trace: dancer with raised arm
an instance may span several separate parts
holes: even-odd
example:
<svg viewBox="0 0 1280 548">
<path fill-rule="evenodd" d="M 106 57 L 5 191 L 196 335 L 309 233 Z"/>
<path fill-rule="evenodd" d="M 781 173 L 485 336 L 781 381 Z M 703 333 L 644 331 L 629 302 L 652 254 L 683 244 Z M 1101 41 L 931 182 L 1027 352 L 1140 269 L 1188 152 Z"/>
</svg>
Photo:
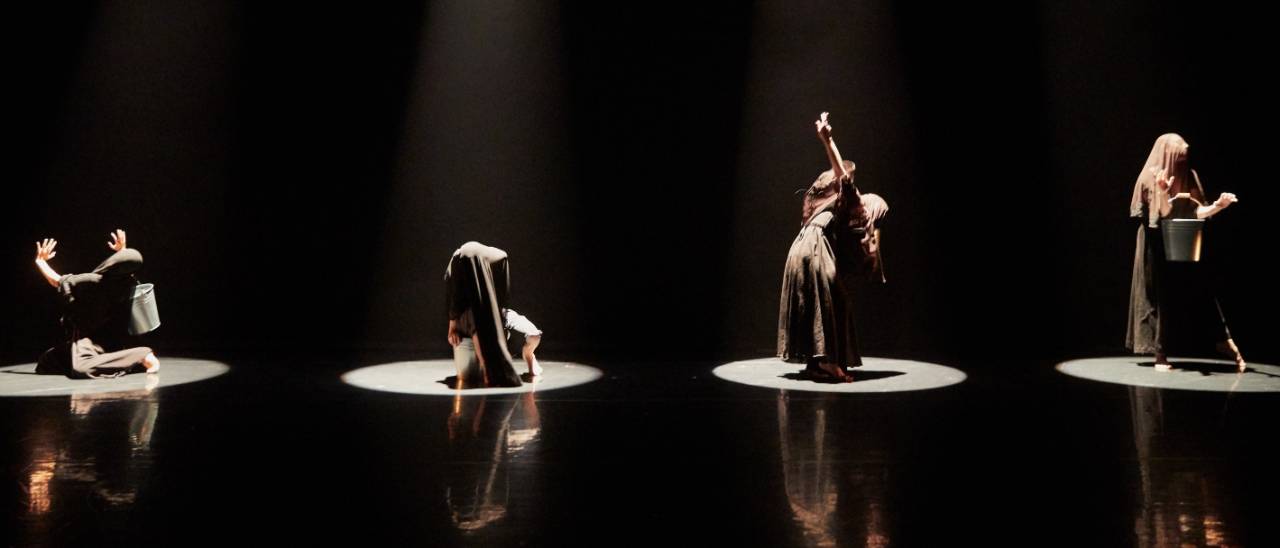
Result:
<svg viewBox="0 0 1280 548">
<path fill-rule="evenodd" d="M 132 300 L 137 282 L 135 275 L 143 265 L 142 255 L 135 249 L 127 248 L 125 231 L 116 229 L 107 245 L 114 253 L 89 273 L 60 275 L 48 263 L 56 254 L 57 240 L 45 239 L 36 243 L 35 264 L 48 283 L 57 290 L 63 308 L 62 325 L 67 340 L 45 352 L 39 359 L 36 371 L 41 374 L 61 374 L 73 378 L 93 378 L 114 377 L 134 372 L 158 373 L 161 364 L 150 348 L 136 345 L 128 330 Z"/>
<path fill-rule="evenodd" d="M 832 129 L 825 111 L 814 124 L 832 168 L 821 173 L 804 193 L 800 232 L 791 245 L 785 264 L 780 302 L 777 349 L 777 356 L 787 362 L 804 363 L 809 377 L 823 382 L 853 382 L 848 369 L 862 365 L 855 334 L 853 311 L 854 283 L 861 278 L 883 283 L 884 277 L 880 257 L 878 224 L 888 212 L 887 202 L 876 194 L 862 194 L 853 183 L 854 163 L 843 159 L 832 137 Z"/>
</svg>

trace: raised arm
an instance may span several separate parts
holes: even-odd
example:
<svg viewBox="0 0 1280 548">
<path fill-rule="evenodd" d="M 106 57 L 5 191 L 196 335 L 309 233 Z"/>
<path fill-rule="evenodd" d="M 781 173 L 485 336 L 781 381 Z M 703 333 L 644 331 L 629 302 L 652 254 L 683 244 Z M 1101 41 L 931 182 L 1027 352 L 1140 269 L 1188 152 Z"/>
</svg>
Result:
<svg viewBox="0 0 1280 548">
<path fill-rule="evenodd" d="M 126 241 L 126 233 L 121 229 L 117 229 L 112 233 L 110 235 L 110 239 L 107 244 L 109 248 L 116 252 L 123 250 L 127 248 Z"/>
<path fill-rule="evenodd" d="M 838 149 L 832 137 L 832 128 L 828 122 L 828 112 L 822 112 L 819 119 L 815 122 L 818 138 L 822 143 L 837 180 L 841 180 L 849 175 Z"/>
<path fill-rule="evenodd" d="M 55 250 L 57 243 L 54 239 L 47 238 L 36 243 L 36 254 L 35 263 L 43 276 L 52 287 L 57 288 L 61 275 L 51 268 L 47 261 L 57 255 Z"/>
</svg>

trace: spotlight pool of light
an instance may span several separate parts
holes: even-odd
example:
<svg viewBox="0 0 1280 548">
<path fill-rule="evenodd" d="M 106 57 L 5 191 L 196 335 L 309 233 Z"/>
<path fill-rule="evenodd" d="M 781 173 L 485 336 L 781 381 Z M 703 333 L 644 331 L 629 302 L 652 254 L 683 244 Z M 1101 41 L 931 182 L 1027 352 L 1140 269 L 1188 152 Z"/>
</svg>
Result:
<svg viewBox="0 0 1280 548">
<path fill-rule="evenodd" d="M 829 383 L 810 380 L 800 374 L 804 365 L 784 362 L 776 358 L 765 358 L 732 362 L 716 367 L 713 371 L 714 375 L 726 381 L 758 387 L 800 391 L 846 393 L 879 393 L 928 390 L 959 384 L 967 378 L 966 374 L 954 368 L 920 361 L 868 357 L 863 359 L 864 365 L 851 371 L 856 382 L 846 383 Z"/>
<path fill-rule="evenodd" d="M 155 375 L 136 373 L 115 378 L 93 379 L 71 379 L 61 375 L 39 375 L 35 373 L 36 363 L 0 367 L 0 397 L 20 397 L 65 396 L 91 394 L 103 394 L 144 390 L 149 391 L 167 387 L 207 380 L 226 373 L 230 368 L 227 364 L 215 361 L 184 358 L 168 358 L 161 356 L 161 370 Z"/>
<path fill-rule="evenodd" d="M 1229 360 L 1182 358 L 1169 358 L 1173 368 L 1168 371 L 1156 370 L 1151 357 L 1139 356 L 1117 356 L 1072 360 L 1057 364 L 1056 369 L 1064 374 L 1093 381 L 1144 387 L 1183 390 L 1226 392 L 1280 392 L 1280 368 L 1274 365 L 1249 363 L 1245 373 L 1237 373 L 1235 363 Z"/>
<path fill-rule="evenodd" d="M 455 362 L 451 360 L 417 360 L 374 365 L 353 370 L 342 375 L 343 382 L 356 387 L 377 391 L 436 396 L 458 396 L 512 394 L 530 392 L 541 392 L 571 387 L 592 382 L 603 376 L 602 371 L 593 367 L 576 363 L 552 361 L 539 361 L 544 373 L 536 382 L 526 382 L 518 387 L 456 389 L 448 381 L 457 374 Z M 521 362 L 516 370 L 524 370 Z"/>
</svg>

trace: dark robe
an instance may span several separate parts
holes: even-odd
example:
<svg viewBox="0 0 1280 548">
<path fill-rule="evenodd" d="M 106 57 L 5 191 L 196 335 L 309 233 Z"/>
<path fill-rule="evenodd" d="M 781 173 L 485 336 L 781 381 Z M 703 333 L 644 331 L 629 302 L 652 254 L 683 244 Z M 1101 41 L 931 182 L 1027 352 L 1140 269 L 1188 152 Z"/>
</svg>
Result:
<svg viewBox="0 0 1280 548">
<path fill-rule="evenodd" d="M 469 241 L 453 254 L 445 276 L 450 320 L 457 322 L 458 335 L 465 338 L 476 334 L 479 344 L 478 350 L 483 360 L 483 366 L 459 372 L 459 385 L 464 386 L 508 387 L 522 384 L 507 347 L 502 310 L 507 307 L 509 282 L 507 254 L 500 249 Z"/>
<path fill-rule="evenodd" d="M 860 278 L 883 282 L 884 278 L 876 227 L 888 211 L 887 203 L 875 194 L 860 194 L 851 179 L 837 181 L 833 171 L 827 170 L 806 191 L 802 208 L 803 224 L 788 253 L 786 261 L 780 298 L 777 356 L 787 362 L 806 363 L 815 360 L 836 364 L 842 367 L 856 367 L 862 364 L 857 345 L 853 314 L 853 286 Z M 846 162 L 848 170 L 852 176 L 852 162 Z"/>
<path fill-rule="evenodd" d="M 1158 138 L 1135 184 L 1130 206 L 1130 216 L 1140 221 L 1137 231 L 1125 347 L 1137 354 L 1178 353 L 1203 354 L 1213 349 L 1213 345 L 1227 340 L 1230 336 L 1223 314 L 1207 280 L 1206 263 L 1166 262 L 1160 222 L 1166 219 L 1196 219 L 1196 208 L 1205 202 L 1205 195 L 1197 173 L 1188 167 L 1186 142 L 1177 134 L 1166 134 Z M 1162 170 L 1174 180 L 1169 189 L 1161 189 L 1155 180 Z"/>
<path fill-rule="evenodd" d="M 66 337 L 66 341 L 46 351 L 37 364 L 37 374 L 62 374 L 72 378 L 92 378 L 113 377 L 144 370 L 142 359 L 153 351 L 149 347 L 135 346 L 128 333 L 133 293 L 137 284 L 134 274 L 143 266 L 142 255 L 135 249 L 125 249 L 115 253 L 89 273 L 65 275 L 59 279 L 58 292 L 63 308 L 62 324 Z"/>
</svg>

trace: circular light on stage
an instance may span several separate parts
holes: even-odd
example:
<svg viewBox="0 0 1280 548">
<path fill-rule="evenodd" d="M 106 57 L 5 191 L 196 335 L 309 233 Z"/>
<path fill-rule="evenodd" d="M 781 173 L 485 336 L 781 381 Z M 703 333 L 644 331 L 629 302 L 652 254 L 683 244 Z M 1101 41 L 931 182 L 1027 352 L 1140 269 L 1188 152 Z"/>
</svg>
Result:
<svg viewBox="0 0 1280 548">
<path fill-rule="evenodd" d="M 863 358 L 863 366 L 851 370 L 855 381 L 848 383 L 829 383 L 810 380 L 800 374 L 804 365 L 784 362 L 776 358 L 757 359 L 733 362 L 716 367 L 713 371 L 714 375 L 730 382 L 768 388 L 802 391 L 847 393 L 876 393 L 927 390 L 958 384 L 967 378 L 966 374 L 956 369 L 926 362 L 881 358 Z"/>
<path fill-rule="evenodd" d="M 604 374 L 597 368 L 574 363 L 550 361 L 540 361 L 543 373 L 536 382 L 527 382 L 517 387 L 456 389 L 451 382 L 456 378 L 457 372 L 454 360 L 420 360 L 399 362 L 370 366 L 350 371 L 342 375 L 342 380 L 350 385 L 371 390 L 411 394 L 447 396 L 510 394 L 560 389 L 588 383 L 599 379 Z"/>
<path fill-rule="evenodd" d="M 1170 389 L 1227 392 L 1280 392 L 1280 366 L 1250 363 L 1244 373 L 1237 373 L 1235 362 L 1227 360 L 1176 358 L 1170 358 L 1173 368 L 1169 371 L 1155 370 L 1151 356 L 1123 356 L 1074 360 L 1061 363 L 1056 366 L 1057 370 L 1067 375 L 1095 381 L 1136 386 Z"/>
<path fill-rule="evenodd" d="M 66 396 L 88 394 L 101 394 L 150 390 L 206 380 L 226 373 L 230 368 L 224 363 L 206 360 L 161 357 L 161 370 L 155 374 L 136 373 L 114 378 L 92 379 L 71 379 L 61 375 L 40 375 L 35 373 L 36 364 L 32 363 L 12 366 L 0 367 L 0 397 Z"/>
</svg>

